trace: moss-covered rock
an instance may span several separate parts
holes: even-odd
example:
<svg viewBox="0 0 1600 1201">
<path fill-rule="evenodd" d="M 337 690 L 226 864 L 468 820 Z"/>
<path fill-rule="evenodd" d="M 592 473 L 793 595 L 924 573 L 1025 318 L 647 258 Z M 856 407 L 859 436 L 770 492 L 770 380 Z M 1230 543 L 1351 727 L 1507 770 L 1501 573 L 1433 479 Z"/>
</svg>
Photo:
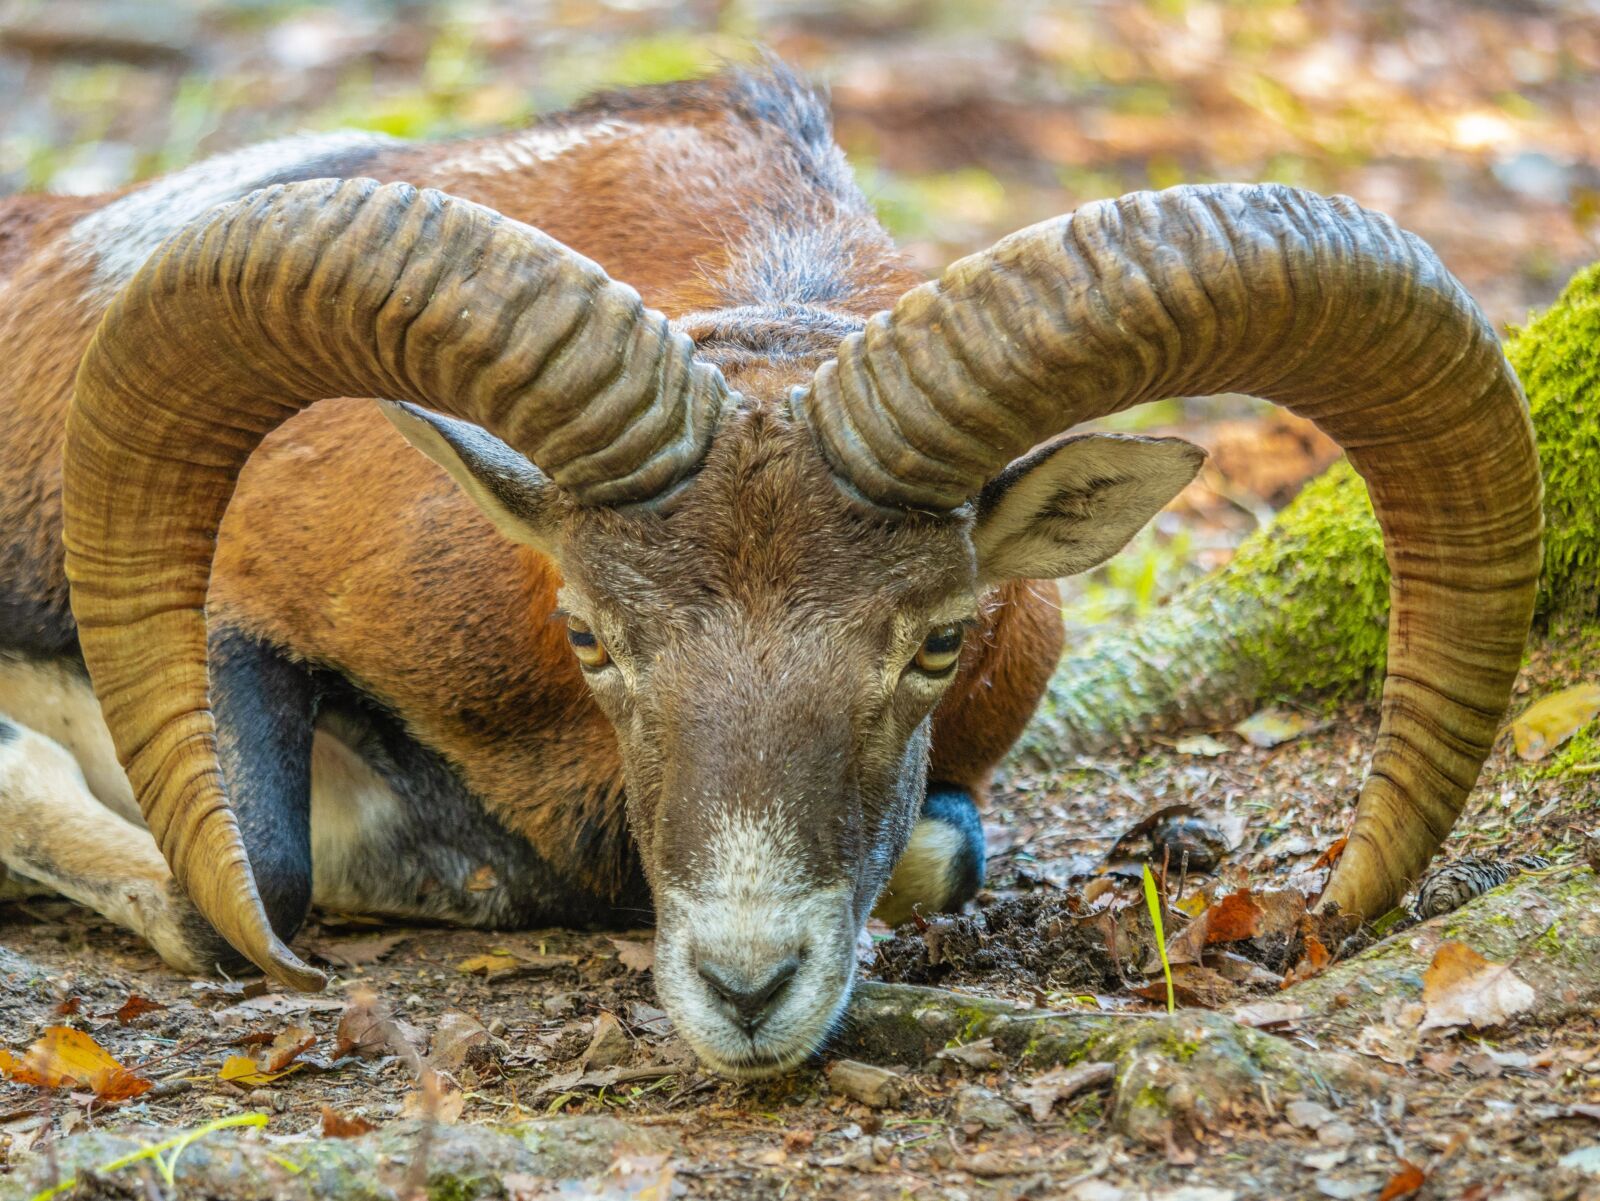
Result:
<svg viewBox="0 0 1600 1201">
<path fill-rule="evenodd" d="M 506 1196 L 502 1181 L 510 1173 L 564 1182 L 590 1181 L 603 1177 L 620 1155 L 666 1154 L 677 1146 L 671 1136 L 654 1128 L 639 1128 L 605 1114 L 520 1123 L 499 1129 L 483 1126 L 426 1126 L 418 1122 L 395 1123 L 379 1131 L 354 1139 L 268 1139 L 257 1129 L 222 1129 L 196 1138 L 175 1155 L 168 1149 L 161 1162 L 139 1152 L 173 1138 L 173 1131 L 126 1131 L 80 1135 L 62 1141 L 55 1150 L 55 1175 L 47 1158 L 36 1155 L 0 1187 L 0 1201 L 28 1198 L 76 1180 L 56 1196 L 144 1196 L 140 1183 L 147 1175 L 159 1186 L 171 1175 L 171 1191 L 157 1188 L 148 1195 L 213 1198 L 228 1201 L 397 1201 L 414 1196 L 419 1180 L 432 1201 L 459 1201 Z"/>
<path fill-rule="evenodd" d="M 1365 486 L 1347 463 L 1339 463 L 1308 486 L 1272 523 L 1246 541 L 1230 564 L 1189 588 L 1134 628 L 1109 632 L 1064 655 L 1038 718 L 1018 748 L 1023 755 L 1047 763 L 1165 725 L 1228 717 L 1262 697 L 1317 691 L 1336 695 L 1371 686 L 1381 679 L 1386 649 L 1388 571 Z M 1539 593 L 1539 619 L 1553 626 L 1588 621 L 1600 614 L 1600 347 L 1600 270 L 1600 263 L 1575 276 L 1558 302 L 1516 334 L 1506 351 L 1528 394 L 1545 483 L 1545 565 Z"/>
</svg>

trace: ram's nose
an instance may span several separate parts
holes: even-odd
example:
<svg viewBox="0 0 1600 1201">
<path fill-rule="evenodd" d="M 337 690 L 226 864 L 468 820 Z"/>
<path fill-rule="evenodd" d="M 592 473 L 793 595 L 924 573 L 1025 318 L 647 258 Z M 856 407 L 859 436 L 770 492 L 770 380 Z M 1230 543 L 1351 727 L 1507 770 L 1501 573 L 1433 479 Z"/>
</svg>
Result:
<svg viewBox="0 0 1600 1201">
<path fill-rule="evenodd" d="M 696 964 L 698 972 L 721 1011 L 748 1034 L 754 1032 L 783 999 L 786 989 L 800 967 L 801 959 L 798 954 L 791 954 L 778 961 L 765 964 L 752 970 L 744 970 L 703 958 Z"/>
</svg>

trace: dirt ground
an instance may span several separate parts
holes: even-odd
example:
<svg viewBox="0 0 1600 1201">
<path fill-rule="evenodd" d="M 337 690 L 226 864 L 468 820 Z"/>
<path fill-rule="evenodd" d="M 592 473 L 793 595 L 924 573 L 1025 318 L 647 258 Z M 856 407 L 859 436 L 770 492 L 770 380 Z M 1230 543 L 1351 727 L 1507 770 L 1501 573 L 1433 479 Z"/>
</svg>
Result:
<svg viewBox="0 0 1600 1201">
<path fill-rule="evenodd" d="M 1030 1100 L 1053 1076 L 976 1053 L 902 1064 L 904 1085 L 887 1105 L 865 1105 L 829 1075 L 829 1054 L 773 1084 L 739 1085 L 700 1072 L 653 1001 L 647 930 L 611 935 L 556 930 L 506 933 L 380 927 L 325 914 L 301 943 L 338 974 L 324 996 L 264 995 L 259 984 L 179 979 L 125 934 L 65 904 L 43 902 L 0 909 L 0 944 L 20 960 L 0 959 L 0 1029 L 17 1051 L 51 1024 L 81 1029 L 155 1088 L 125 1103 L 100 1105 L 87 1093 L 57 1093 L 47 1105 L 33 1088 L 0 1083 L 0 1163 L 72 1133 L 150 1127 L 173 1132 L 237 1113 L 266 1113 L 271 1136 L 322 1136 L 326 1112 L 383 1126 L 429 1112 L 405 1054 L 350 1051 L 346 1011 L 368 990 L 388 1005 L 419 1049 L 431 1044 L 462 1089 L 435 1099 L 440 1118 L 493 1125 L 550 1115 L 610 1115 L 643 1137 L 666 1136 L 670 1155 L 643 1177 L 608 1178 L 601 1196 L 648 1197 L 670 1175 L 673 1195 L 701 1197 L 1141 1197 L 1376 1197 L 1407 1161 L 1433 1173 L 1423 1197 L 1600 1197 L 1600 1179 L 1557 1162 L 1600 1143 L 1600 1020 L 1589 1004 L 1490 1030 L 1424 1033 L 1402 1065 L 1370 1030 L 1323 1028 L 1318 1008 L 1275 1030 L 1289 1045 L 1351 1051 L 1382 1080 L 1375 1099 L 1219 1123 L 1180 1145 L 1153 1148 L 1114 1129 L 1104 1087 L 1090 1087 L 1035 1117 Z M 1374 721 L 1365 707 L 1318 715 L 1313 731 L 1269 751 L 1249 747 L 1228 730 L 1213 733 L 1223 752 L 1207 758 L 1168 749 L 1088 760 L 1051 775 L 1014 771 L 991 810 L 991 889 L 967 915 L 876 934 L 863 973 L 1073 1012 L 1134 1013 L 1162 1008 L 1136 993 L 1161 977 L 1136 955 L 1113 956 L 1085 910 L 1085 883 L 1132 927 L 1145 924 L 1134 881 L 1100 873 L 1118 836 L 1145 816 L 1183 803 L 1224 848 L 1218 869 L 1262 889 L 1311 869 L 1345 823 Z M 1579 829 L 1600 826 L 1600 772 L 1548 778 L 1499 751 L 1448 851 L 1506 857 L 1529 850 L 1572 863 Z M 1225 1007 L 1290 999 L 1261 944 L 1239 944 L 1252 969 L 1197 1000 Z M 1594 636 L 1534 657 L 1523 682 L 1530 696 L 1570 682 L 1595 650 Z M 283 1035 L 306 1044 L 289 1073 L 273 1081 L 223 1080 L 231 1057 L 256 1054 Z M 135 996 L 161 1005 L 123 1024 L 116 1012 Z M 1189 874 L 1189 896 L 1217 879 L 1217 872 Z M 460 1055 L 445 1046 L 463 1027 L 472 1033 Z"/>
</svg>

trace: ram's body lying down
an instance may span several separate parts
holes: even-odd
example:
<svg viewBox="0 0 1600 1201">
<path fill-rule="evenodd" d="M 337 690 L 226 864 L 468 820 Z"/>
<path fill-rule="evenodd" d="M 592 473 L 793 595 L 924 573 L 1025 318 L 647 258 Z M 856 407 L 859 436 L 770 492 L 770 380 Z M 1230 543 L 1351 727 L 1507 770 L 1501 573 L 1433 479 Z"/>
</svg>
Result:
<svg viewBox="0 0 1600 1201">
<path fill-rule="evenodd" d="M 854 185 L 816 97 L 779 69 L 602 97 L 529 129 L 476 141 L 416 146 L 358 134 L 295 138 L 233 153 L 113 197 L 0 200 L 0 859 L 9 892 L 50 889 L 80 900 L 145 936 L 177 968 L 202 971 L 238 952 L 289 983 L 317 983 L 285 945 L 313 905 L 485 925 L 658 920 L 657 987 L 682 1031 L 714 1067 L 756 1075 L 796 1062 L 824 1038 L 850 987 L 855 936 L 874 905 L 888 918 L 961 904 L 983 878 L 977 801 L 1028 718 L 1061 647 L 1052 579 L 1104 560 L 1195 474 L 1200 452 L 1172 439 L 1050 437 L 1089 417 L 1172 393 L 1254 389 L 1318 419 L 1364 469 L 1388 534 L 1397 599 L 1383 729 L 1354 834 L 1329 896 L 1349 909 L 1382 909 L 1428 860 L 1477 774 L 1518 662 L 1538 560 L 1538 476 L 1519 390 L 1475 307 L 1424 246 L 1351 204 L 1284 190 L 1218 186 L 1131 197 L 1025 231 L 920 289 Z"/>
</svg>

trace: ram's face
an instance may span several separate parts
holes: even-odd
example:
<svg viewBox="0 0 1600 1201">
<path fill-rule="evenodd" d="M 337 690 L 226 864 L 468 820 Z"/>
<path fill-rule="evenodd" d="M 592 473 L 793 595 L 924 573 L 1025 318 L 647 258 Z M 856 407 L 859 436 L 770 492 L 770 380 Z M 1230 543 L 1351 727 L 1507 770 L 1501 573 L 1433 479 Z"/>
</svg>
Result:
<svg viewBox="0 0 1600 1201">
<path fill-rule="evenodd" d="M 852 981 L 857 934 L 909 836 L 924 789 L 930 714 L 954 675 L 967 625 L 977 615 L 977 581 L 968 518 L 932 517 L 889 525 L 855 515 L 797 431 L 756 413 L 737 415 L 682 504 L 664 516 L 584 512 L 565 522 L 559 555 L 566 581 L 561 597 L 572 645 L 595 699 L 614 723 L 624 763 L 630 822 L 653 889 L 658 918 L 656 976 L 661 998 L 688 1040 L 710 1065 L 735 1076 L 779 1070 L 810 1053 L 831 1027 Z"/>
<path fill-rule="evenodd" d="M 542 549 L 562 570 L 560 603 L 570 646 L 592 695 L 614 725 L 623 763 L 629 819 L 654 896 L 658 921 L 656 978 L 662 1001 L 687 1039 L 710 1065 L 736 1077 L 771 1074 L 805 1057 L 823 1041 L 848 996 L 858 933 L 910 836 L 925 788 L 930 716 L 959 669 L 962 647 L 989 587 L 1009 578 L 1046 578 L 1081 570 L 1112 553 L 1194 474 L 1201 456 L 1185 442 L 1090 437 L 1059 440 L 1014 463 L 973 503 L 949 513 L 873 511 L 844 490 L 783 405 L 745 402 L 725 412 L 707 457 L 684 488 L 642 511 L 577 505 L 505 446 L 474 427 L 407 408 L 390 413 L 404 433 L 451 472 L 504 533 Z"/>
</svg>

